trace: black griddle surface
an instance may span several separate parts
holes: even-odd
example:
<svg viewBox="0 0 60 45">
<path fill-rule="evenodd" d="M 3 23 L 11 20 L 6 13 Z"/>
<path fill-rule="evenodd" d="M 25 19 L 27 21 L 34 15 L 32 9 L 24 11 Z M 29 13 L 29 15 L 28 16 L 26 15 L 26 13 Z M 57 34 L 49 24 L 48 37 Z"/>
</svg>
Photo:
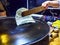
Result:
<svg viewBox="0 0 60 45">
<path fill-rule="evenodd" d="M 15 20 L 15 18 L 13 17 L 6 17 L 8 18 L 4 17 L 6 18 L 2 17 L 0 20 L 0 27 L 4 27 L 2 28 L 0 28 L 0 32 L 1 36 L 3 33 L 7 34 L 10 38 L 10 42 L 7 44 L 10 45 L 8 44 L 13 45 L 29 45 L 37 42 L 43 39 L 48 35 L 49 31 L 49 27 L 46 22 L 42 20 L 38 17 L 39 18 L 36 17 L 34 18 L 36 22 L 37 23 L 29 23 L 17 26 Z M 2 43 L 0 44 L 2 45 Z M 8 39 L 9 39 L 9 38 L 8 37 Z"/>
</svg>

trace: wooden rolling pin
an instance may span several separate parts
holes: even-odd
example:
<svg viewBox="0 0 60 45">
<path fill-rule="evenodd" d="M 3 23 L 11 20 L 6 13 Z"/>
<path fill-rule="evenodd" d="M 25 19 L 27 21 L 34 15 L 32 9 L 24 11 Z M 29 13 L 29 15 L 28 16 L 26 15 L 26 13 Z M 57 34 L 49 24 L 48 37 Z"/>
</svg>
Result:
<svg viewBox="0 0 60 45">
<path fill-rule="evenodd" d="M 26 16 L 32 14 L 40 12 L 44 10 L 46 10 L 46 8 L 42 6 L 38 6 L 40 7 L 36 7 L 32 9 L 22 12 L 22 16 Z"/>
</svg>

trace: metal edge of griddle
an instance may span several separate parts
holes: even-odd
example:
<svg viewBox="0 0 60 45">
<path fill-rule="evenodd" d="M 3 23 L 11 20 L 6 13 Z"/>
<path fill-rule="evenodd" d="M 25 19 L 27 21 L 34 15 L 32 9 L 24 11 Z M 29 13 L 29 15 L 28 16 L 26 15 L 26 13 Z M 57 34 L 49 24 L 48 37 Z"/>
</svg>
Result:
<svg viewBox="0 0 60 45">
<path fill-rule="evenodd" d="M 14 18 L 15 20 L 15 17 L 0 17 L 0 19 L 10 18 Z"/>
<path fill-rule="evenodd" d="M 49 31 L 48 32 L 45 36 L 40 39 L 38 37 L 38 39 L 28 43 L 22 45 L 30 45 L 38 42 L 42 40 L 48 35 L 49 35 L 50 29 L 47 23 L 46 23 L 48 27 Z"/>
<path fill-rule="evenodd" d="M 30 43 L 22 44 L 25 45 L 30 45 L 38 42 L 42 40 L 48 35 L 49 35 L 49 31 L 45 36 L 38 40 L 33 42 L 32 40 L 32 44 L 30 41 Z"/>
</svg>

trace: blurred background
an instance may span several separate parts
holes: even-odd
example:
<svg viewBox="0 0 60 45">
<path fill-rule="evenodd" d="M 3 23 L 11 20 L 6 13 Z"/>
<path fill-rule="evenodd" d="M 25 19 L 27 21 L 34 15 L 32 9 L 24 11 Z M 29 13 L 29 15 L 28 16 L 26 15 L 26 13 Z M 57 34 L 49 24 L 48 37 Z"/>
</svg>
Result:
<svg viewBox="0 0 60 45">
<path fill-rule="evenodd" d="M 16 15 L 16 12 L 19 8 L 24 7 L 28 9 L 31 9 L 35 7 L 41 6 L 42 3 L 48 0 L 0 0 L 0 16 L 6 16 L 10 17 L 8 16 L 13 17 Z M 59 29 L 60 31 L 60 8 L 50 8 L 48 9 L 43 11 L 36 14 L 43 15 L 43 17 L 45 20 L 46 22 L 47 20 L 47 23 L 50 27 L 50 38 L 49 38 L 51 41 L 50 45 L 60 45 L 60 40 L 58 39 L 60 39 L 59 35 L 60 37 Z M 51 1 L 52 1 L 53 0 L 51 0 Z M 3 34 L 3 36 L 4 36 L 4 35 Z M 45 41 L 44 40 L 44 42 L 45 42 Z M 58 38 L 58 37 L 59 37 L 59 38 Z"/>
<path fill-rule="evenodd" d="M 16 12 L 19 8 L 24 7 L 28 9 L 31 9 L 38 6 L 41 6 L 42 3 L 48 0 L 0 0 L 0 7 L 3 7 L 2 8 L 1 10 L 0 8 L 1 11 L 0 12 L 6 11 L 6 15 L 9 16 L 15 16 Z M 46 10 L 38 13 L 38 14 L 47 15 L 51 15 L 49 16 L 53 15 L 58 16 L 60 15 L 59 11 L 60 13 L 60 9 L 48 9 Z M 52 1 L 53 0 L 51 0 L 51 1 Z M 3 6 L 1 6 L 1 5 L 2 5 Z"/>
</svg>

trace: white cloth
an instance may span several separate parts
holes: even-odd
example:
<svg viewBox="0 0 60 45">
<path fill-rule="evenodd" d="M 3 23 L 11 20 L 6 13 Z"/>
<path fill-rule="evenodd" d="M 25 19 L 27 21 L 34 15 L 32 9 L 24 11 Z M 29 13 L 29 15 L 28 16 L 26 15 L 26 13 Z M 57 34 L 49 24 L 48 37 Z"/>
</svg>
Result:
<svg viewBox="0 0 60 45">
<path fill-rule="evenodd" d="M 15 17 L 17 26 L 21 25 L 22 24 L 29 23 L 30 22 L 35 23 L 35 21 L 32 17 L 32 16 L 29 15 L 27 16 L 22 17 L 21 13 L 22 15 L 22 12 L 29 10 L 25 8 L 19 8 L 16 12 L 16 16 Z"/>
</svg>

